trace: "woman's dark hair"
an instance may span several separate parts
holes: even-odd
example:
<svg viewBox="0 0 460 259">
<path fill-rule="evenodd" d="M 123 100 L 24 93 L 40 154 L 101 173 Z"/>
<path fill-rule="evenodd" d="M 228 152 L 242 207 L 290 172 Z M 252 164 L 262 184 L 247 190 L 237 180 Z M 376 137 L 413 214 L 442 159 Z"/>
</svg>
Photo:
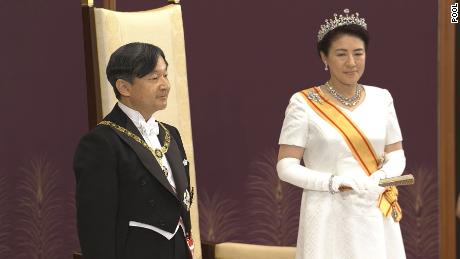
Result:
<svg viewBox="0 0 460 259">
<path fill-rule="evenodd" d="M 165 56 L 162 50 L 158 47 L 151 44 L 145 43 L 134 42 L 122 46 L 115 51 L 111 56 L 106 69 L 106 75 L 114 90 L 117 99 L 120 99 L 120 94 L 116 86 L 116 81 L 119 79 L 125 80 L 132 84 L 135 77 L 140 78 L 152 72 L 156 66 L 159 57 L 161 56 L 167 64 Z"/>
<path fill-rule="evenodd" d="M 340 36 L 344 35 L 348 35 L 355 36 L 359 38 L 364 42 L 365 49 L 366 51 L 369 43 L 369 36 L 368 31 L 361 26 L 355 24 L 346 25 L 340 26 L 327 33 L 322 40 L 318 42 L 317 46 L 318 54 L 322 52 L 327 56 L 331 45 L 333 41 L 334 41 Z"/>
</svg>

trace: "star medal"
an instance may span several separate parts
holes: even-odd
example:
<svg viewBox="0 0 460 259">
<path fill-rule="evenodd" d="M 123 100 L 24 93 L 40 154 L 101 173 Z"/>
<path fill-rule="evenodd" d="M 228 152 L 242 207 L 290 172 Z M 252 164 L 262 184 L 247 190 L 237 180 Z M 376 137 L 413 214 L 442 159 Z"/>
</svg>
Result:
<svg viewBox="0 0 460 259">
<path fill-rule="evenodd" d="M 186 189 L 184 193 L 184 195 L 183 202 L 185 206 L 187 211 L 191 210 L 190 209 L 191 202 L 190 195 L 189 191 Z"/>
</svg>

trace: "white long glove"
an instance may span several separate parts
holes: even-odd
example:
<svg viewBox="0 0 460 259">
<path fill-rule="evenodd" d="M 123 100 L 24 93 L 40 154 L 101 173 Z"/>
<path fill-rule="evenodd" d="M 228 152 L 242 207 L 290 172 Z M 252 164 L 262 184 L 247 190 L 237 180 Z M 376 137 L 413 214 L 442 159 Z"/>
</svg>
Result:
<svg viewBox="0 0 460 259">
<path fill-rule="evenodd" d="M 364 186 L 364 190 L 359 193 L 357 202 L 361 204 L 363 206 L 375 206 L 380 195 L 381 194 L 385 191 L 384 187 L 379 186 L 379 180 L 381 179 L 374 178 L 376 179 L 371 178 L 372 174 L 370 177 L 364 175 L 361 177 L 356 177 L 355 181 L 358 182 Z"/>
<path fill-rule="evenodd" d="M 378 184 L 380 180 L 385 178 L 399 176 L 403 174 L 406 164 L 406 160 L 403 149 L 401 149 L 385 154 L 385 161 L 382 167 L 370 176 L 371 180 Z"/>
<path fill-rule="evenodd" d="M 289 183 L 308 190 L 323 191 L 330 191 L 329 186 L 329 182 L 332 174 L 328 173 L 315 171 L 300 165 L 300 160 L 295 158 L 284 158 L 277 162 L 277 170 L 279 178 L 282 180 Z M 347 186 L 358 192 L 363 191 L 366 185 L 361 181 L 358 182 L 353 178 L 345 176 L 335 176 L 332 180 L 332 188 L 334 192 L 338 192 L 340 186 Z"/>
<path fill-rule="evenodd" d="M 390 177 L 400 176 L 404 171 L 406 162 L 404 151 L 401 149 L 385 154 L 385 161 L 382 167 L 370 176 L 363 180 L 357 180 L 357 182 L 363 181 L 365 186 L 365 191 L 361 192 L 360 196 L 361 196 L 363 204 L 373 204 L 373 203 L 385 189 L 379 186 L 380 180 L 385 178 Z"/>
</svg>

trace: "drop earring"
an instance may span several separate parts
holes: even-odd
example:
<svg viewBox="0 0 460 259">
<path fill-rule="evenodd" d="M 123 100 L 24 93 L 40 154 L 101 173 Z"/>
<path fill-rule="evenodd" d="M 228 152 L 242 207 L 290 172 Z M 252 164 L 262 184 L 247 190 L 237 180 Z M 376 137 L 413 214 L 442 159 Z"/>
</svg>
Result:
<svg viewBox="0 0 460 259">
<path fill-rule="evenodd" d="M 325 67 L 324 70 L 327 71 L 328 71 L 328 67 L 327 63 L 325 63 Z"/>
</svg>

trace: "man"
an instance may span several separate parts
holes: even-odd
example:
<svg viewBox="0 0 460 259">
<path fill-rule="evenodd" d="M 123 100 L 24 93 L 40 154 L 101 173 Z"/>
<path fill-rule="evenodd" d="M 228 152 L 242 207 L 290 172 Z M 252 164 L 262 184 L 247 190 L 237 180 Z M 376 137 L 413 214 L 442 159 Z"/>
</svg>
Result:
<svg viewBox="0 0 460 259">
<path fill-rule="evenodd" d="M 119 101 L 101 123 L 81 139 L 74 158 L 74 167 L 77 185 L 76 194 L 78 234 L 84 259 L 182 259 L 191 257 L 192 250 L 190 215 L 189 211 L 193 194 L 189 186 L 189 168 L 182 142 L 178 131 L 175 127 L 155 121 L 153 115 L 156 111 L 165 109 L 170 88 L 167 70 L 168 66 L 163 51 L 154 45 L 143 43 L 130 43 L 119 48 L 111 55 L 106 71 L 108 78 Z"/>
</svg>

